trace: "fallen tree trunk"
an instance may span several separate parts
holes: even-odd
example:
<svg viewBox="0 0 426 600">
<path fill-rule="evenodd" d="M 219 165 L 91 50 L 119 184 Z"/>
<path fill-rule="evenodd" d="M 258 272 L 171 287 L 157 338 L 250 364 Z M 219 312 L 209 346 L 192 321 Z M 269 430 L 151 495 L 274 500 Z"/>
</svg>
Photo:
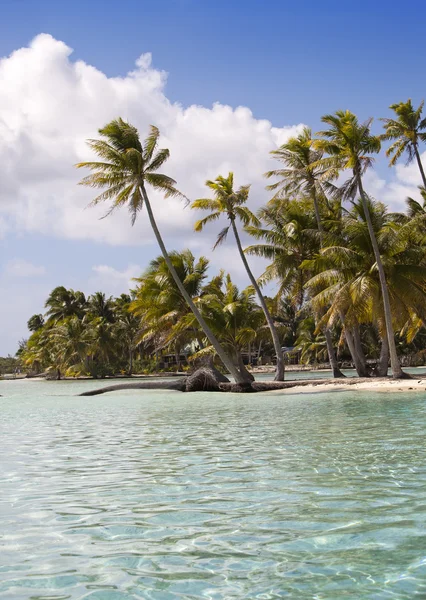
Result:
<svg viewBox="0 0 426 600">
<path fill-rule="evenodd" d="M 186 377 L 176 381 L 149 381 L 130 383 L 116 384 L 88 391 L 78 394 L 80 396 L 92 396 L 115 391 L 132 389 L 153 390 L 159 389 L 160 390 L 186 391 Z"/>
<path fill-rule="evenodd" d="M 241 383 L 225 382 L 218 382 L 212 373 L 208 368 L 202 368 L 187 378 L 176 381 L 162 381 L 119 384 L 93 390 L 79 394 L 79 396 L 91 396 L 116 391 L 130 389 L 144 389 L 151 390 L 158 389 L 184 392 L 201 391 L 209 391 L 237 393 L 252 393 L 286 389 L 309 386 L 322 386 L 330 384 L 337 388 L 343 388 L 360 383 L 371 383 L 372 379 L 356 377 L 347 378 L 343 381 L 334 379 L 317 379 L 295 380 L 282 382 L 274 381 L 258 381 Z M 388 377 L 376 378 L 374 381 L 389 381 Z M 417 375 L 416 379 L 421 380 L 426 379 L 426 375 Z"/>
</svg>

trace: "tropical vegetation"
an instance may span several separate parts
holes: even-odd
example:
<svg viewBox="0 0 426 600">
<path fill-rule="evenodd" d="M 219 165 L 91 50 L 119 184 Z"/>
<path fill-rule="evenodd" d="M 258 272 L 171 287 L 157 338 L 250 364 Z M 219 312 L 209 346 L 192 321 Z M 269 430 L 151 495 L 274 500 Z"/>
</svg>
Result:
<svg viewBox="0 0 426 600">
<path fill-rule="evenodd" d="M 169 157 L 169 151 L 158 147 L 160 131 L 153 126 L 143 142 L 134 126 L 118 118 L 99 130 L 100 137 L 87 142 L 96 159 L 76 165 L 90 171 L 81 183 L 98 191 L 93 203 L 109 202 L 108 216 L 123 205 L 129 210 L 132 225 L 144 207 L 161 253 L 135 281 L 131 292 L 112 299 L 99 292 L 86 297 L 84 293 L 57 286 L 46 300 L 45 313 L 32 316 L 28 321 L 29 339 L 20 344 L 19 359 L 28 371 L 49 373 L 56 377 L 82 374 L 97 377 L 174 368 L 179 370 L 206 360 L 230 373 L 239 383 L 251 380 L 250 365 L 267 361 L 276 365 L 276 380 L 284 379 L 284 361 L 295 360 L 309 364 L 329 362 L 335 377 L 342 376 L 341 365 L 353 365 L 360 376 L 386 376 L 390 364 L 394 378 L 404 377 L 403 364 L 424 362 L 426 349 L 426 180 L 421 158 L 422 146 L 426 141 L 426 118 L 422 118 L 423 102 L 416 108 L 410 100 L 389 106 L 394 116 L 382 119 L 383 133 L 375 132 L 372 118 L 362 122 L 348 110 L 323 116 L 324 129 L 315 135 L 307 127 L 270 153 L 279 165 L 266 173 L 265 205 L 255 212 L 250 206 L 250 181 L 236 186 L 232 171 L 207 181 L 208 197 L 191 199 L 191 208 L 207 213 L 195 223 L 195 230 L 201 235 L 205 227 L 223 218 L 227 224 L 219 231 L 215 247 L 225 242 L 230 231 L 236 246 L 236 260 L 242 260 L 247 287 L 239 288 L 225 270 L 212 274 L 207 257 L 197 257 L 189 250 L 167 250 L 154 215 L 154 204 L 148 193 L 151 188 L 167 197 L 184 198 L 173 178 L 160 172 Z M 404 154 L 408 163 L 415 161 L 418 169 L 419 198 L 406 198 L 406 212 L 392 212 L 380 199 L 367 194 L 365 176 L 386 143 L 385 153 L 392 168 Z M 250 264 L 250 256 L 263 257 L 264 272 L 256 279 Z"/>
</svg>

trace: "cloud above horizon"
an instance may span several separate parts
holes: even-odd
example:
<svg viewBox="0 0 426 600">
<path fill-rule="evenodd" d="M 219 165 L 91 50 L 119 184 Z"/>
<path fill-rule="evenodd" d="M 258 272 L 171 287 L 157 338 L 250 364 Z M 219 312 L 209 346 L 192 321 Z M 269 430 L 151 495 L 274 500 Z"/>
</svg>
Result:
<svg viewBox="0 0 426 600">
<path fill-rule="evenodd" d="M 42 266 L 35 265 L 28 261 L 24 259 L 17 258 L 8 261 L 4 268 L 6 275 L 14 277 L 20 277 L 27 278 L 38 277 L 42 276 L 46 274 L 46 268 Z"/>
<path fill-rule="evenodd" d="M 27 48 L 21 48 L 0 61 L 0 155 L 2 176 L 0 183 L 0 214 L 3 230 L 35 232 L 68 239 L 88 239 L 111 244 L 145 244 L 153 241 L 148 225 L 143 217 L 132 230 L 126 211 L 117 212 L 112 219 L 98 220 L 107 210 L 107 206 L 84 210 L 93 196 L 93 191 L 76 186 L 83 173 L 74 168 L 73 164 L 92 158 L 85 140 L 97 136 L 97 130 L 111 119 L 121 116 L 137 126 L 143 137 L 152 123 L 158 126 L 162 134 L 161 145 L 170 149 L 171 157 L 165 168 L 166 172 L 176 179 L 181 190 L 192 199 L 202 194 L 205 180 L 234 169 L 238 183 L 253 183 L 253 202 L 259 206 L 265 199 L 263 173 L 270 165 L 269 151 L 300 130 L 300 125 L 279 128 L 273 127 L 269 121 L 255 119 L 250 110 L 244 107 L 233 108 L 217 103 L 211 109 L 193 105 L 187 108 L 171 103 L 165 95 L 166 74 L 152 67 L 150 53 L 144 54 L 136 61 L 136 68 L 123 77 L 109 77 L 81 60 L 71 61 L 72 50 L 62 42 L 45 33 L 35 38 Z M 179 240 L 191 234 L 194 217 L 177 199 L 164 199 L 157 193 L 152 193 L 158 223 L 165 234 Z"/>
</svg>

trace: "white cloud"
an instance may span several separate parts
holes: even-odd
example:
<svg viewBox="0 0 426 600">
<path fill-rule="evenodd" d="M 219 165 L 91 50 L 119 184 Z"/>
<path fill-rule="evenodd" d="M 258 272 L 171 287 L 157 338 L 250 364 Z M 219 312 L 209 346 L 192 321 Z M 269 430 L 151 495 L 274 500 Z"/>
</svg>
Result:
<svg viewBox="0 0 426 600">
<path fill-rule="evenodd" d="M 407 166 L 403 165 L 397 165 L 392 178 L 388 181 L 379 177 L 376 171 L 371 170 L 367 172 L 364 178 L 365 189 L 376 199 L 388 204 L 391 210 L 403 211 L 406 207 L 405 201 L 407 197 L 413 197 L 417 199 L 421 199 L 418 187 L 421 183 L 421 178 L 417 163 L 413 163 Z M 426 151 L 421 155 L 422 163 L 426 166 Z"/>
<path fill-rule="evenodd" d="M 6 275 L 13 277 L 27 278 L 38 277 L 42 276 L 46 274 L 46 268 L 43 266 L 39 266 L 35 265 L 28 261 L 23 259 L 16 258 L 11 260 L 6 263 L 5 267 L 5 271 Z"/>
<path fill-rule="evenodd" d="M 165 94 L 166 74 L 151 67 L 151 54 L 144 54 L 136 62 L 136 68 L 123 77 L 108 78 L 105 74 L 82 61 L 71 62 L 71 48 L 45 33 L 36 37 L 29 46 L 16 51 L 0 61 L 0 214 L 9 221 L 7 226 L 19 231 L 36 232 L 71 239 L 89 239 L 113 244 L 130 244 L 153 243 L 153 236 L 144 217 L 132 230 L 126 211 L 117 212 L 112 218 L 98 220 L 108 207 L 84 210 L 93 195 L 90 191 L 76 185 L 82 174 L 72 167 L 76 162 L 88 159 L 90 155 L 84 140 L 97 135 L 97 129 L 114 117 L 121 116 L 136 125 L 142 135 L 146 134 L 149 124 L 156 124 L 162 132 L 162 144 L 170 149 L 172 156 L 165 170 L 178 181 L 178 186 L 190 198 L 204 195 L 204 180 L 235 170 L 237 184 L 252 183 L 252 201 L 254 208 L 265 201 L 263 173 L 272 165 L 268 152 L 299 130 L 301 126 L 274 128 L 269 121 L 256 119 L 247 107 L 232 108 L 218 103 L 211 108 L 192 105 L 187 108 L 169 102 Z M 160 226 L 171 247 L 179 242 L 181 248 L 192 233 L 192 226 L 195 216 L 176 199 L 165 200 L 157 194 L 153 194 L 154 208 Z"/>
<path fill-rule="evenodd" d="M 96 265 L 91 268 L 95 275 L 89 280 L 89 286 L 92 291 L 99 290 L 103 291 L 108 294 L 114 295 L 118 295 L 122 293 L 127 292 L 130 288 L 134 288 L 136 284 L 133 279 L 141 276 L 143 270 L 139 265 L 133 264 L 129 264 L 125 270 L 119 270 L 107 265 Z"/>
</svg>

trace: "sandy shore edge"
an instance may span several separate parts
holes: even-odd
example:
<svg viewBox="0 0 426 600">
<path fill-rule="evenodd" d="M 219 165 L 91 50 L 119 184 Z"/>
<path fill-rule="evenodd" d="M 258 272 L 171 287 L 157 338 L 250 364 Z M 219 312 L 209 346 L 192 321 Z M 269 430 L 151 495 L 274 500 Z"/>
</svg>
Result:
<svg viewBox="0 0 426 600">
<path fill-rule="evenodd" d="M 346 381 L 338 380 L 326 380 L 322 382 L 314 381 L 308 384 L 298 385 L 284 389 L 271 390 L 264 393 L 269 393 L 276 394 L 280 393 L 291 394 L 307 394 L 332 392 L 355 391 L 382 393 L 395 392 L 426 392 L 426 376 L 422 377 L 418 375 L 415 378 L 406 380 L 380 379 L 371 379 L 358 381 L 354 378 Z"/>
</svg>

